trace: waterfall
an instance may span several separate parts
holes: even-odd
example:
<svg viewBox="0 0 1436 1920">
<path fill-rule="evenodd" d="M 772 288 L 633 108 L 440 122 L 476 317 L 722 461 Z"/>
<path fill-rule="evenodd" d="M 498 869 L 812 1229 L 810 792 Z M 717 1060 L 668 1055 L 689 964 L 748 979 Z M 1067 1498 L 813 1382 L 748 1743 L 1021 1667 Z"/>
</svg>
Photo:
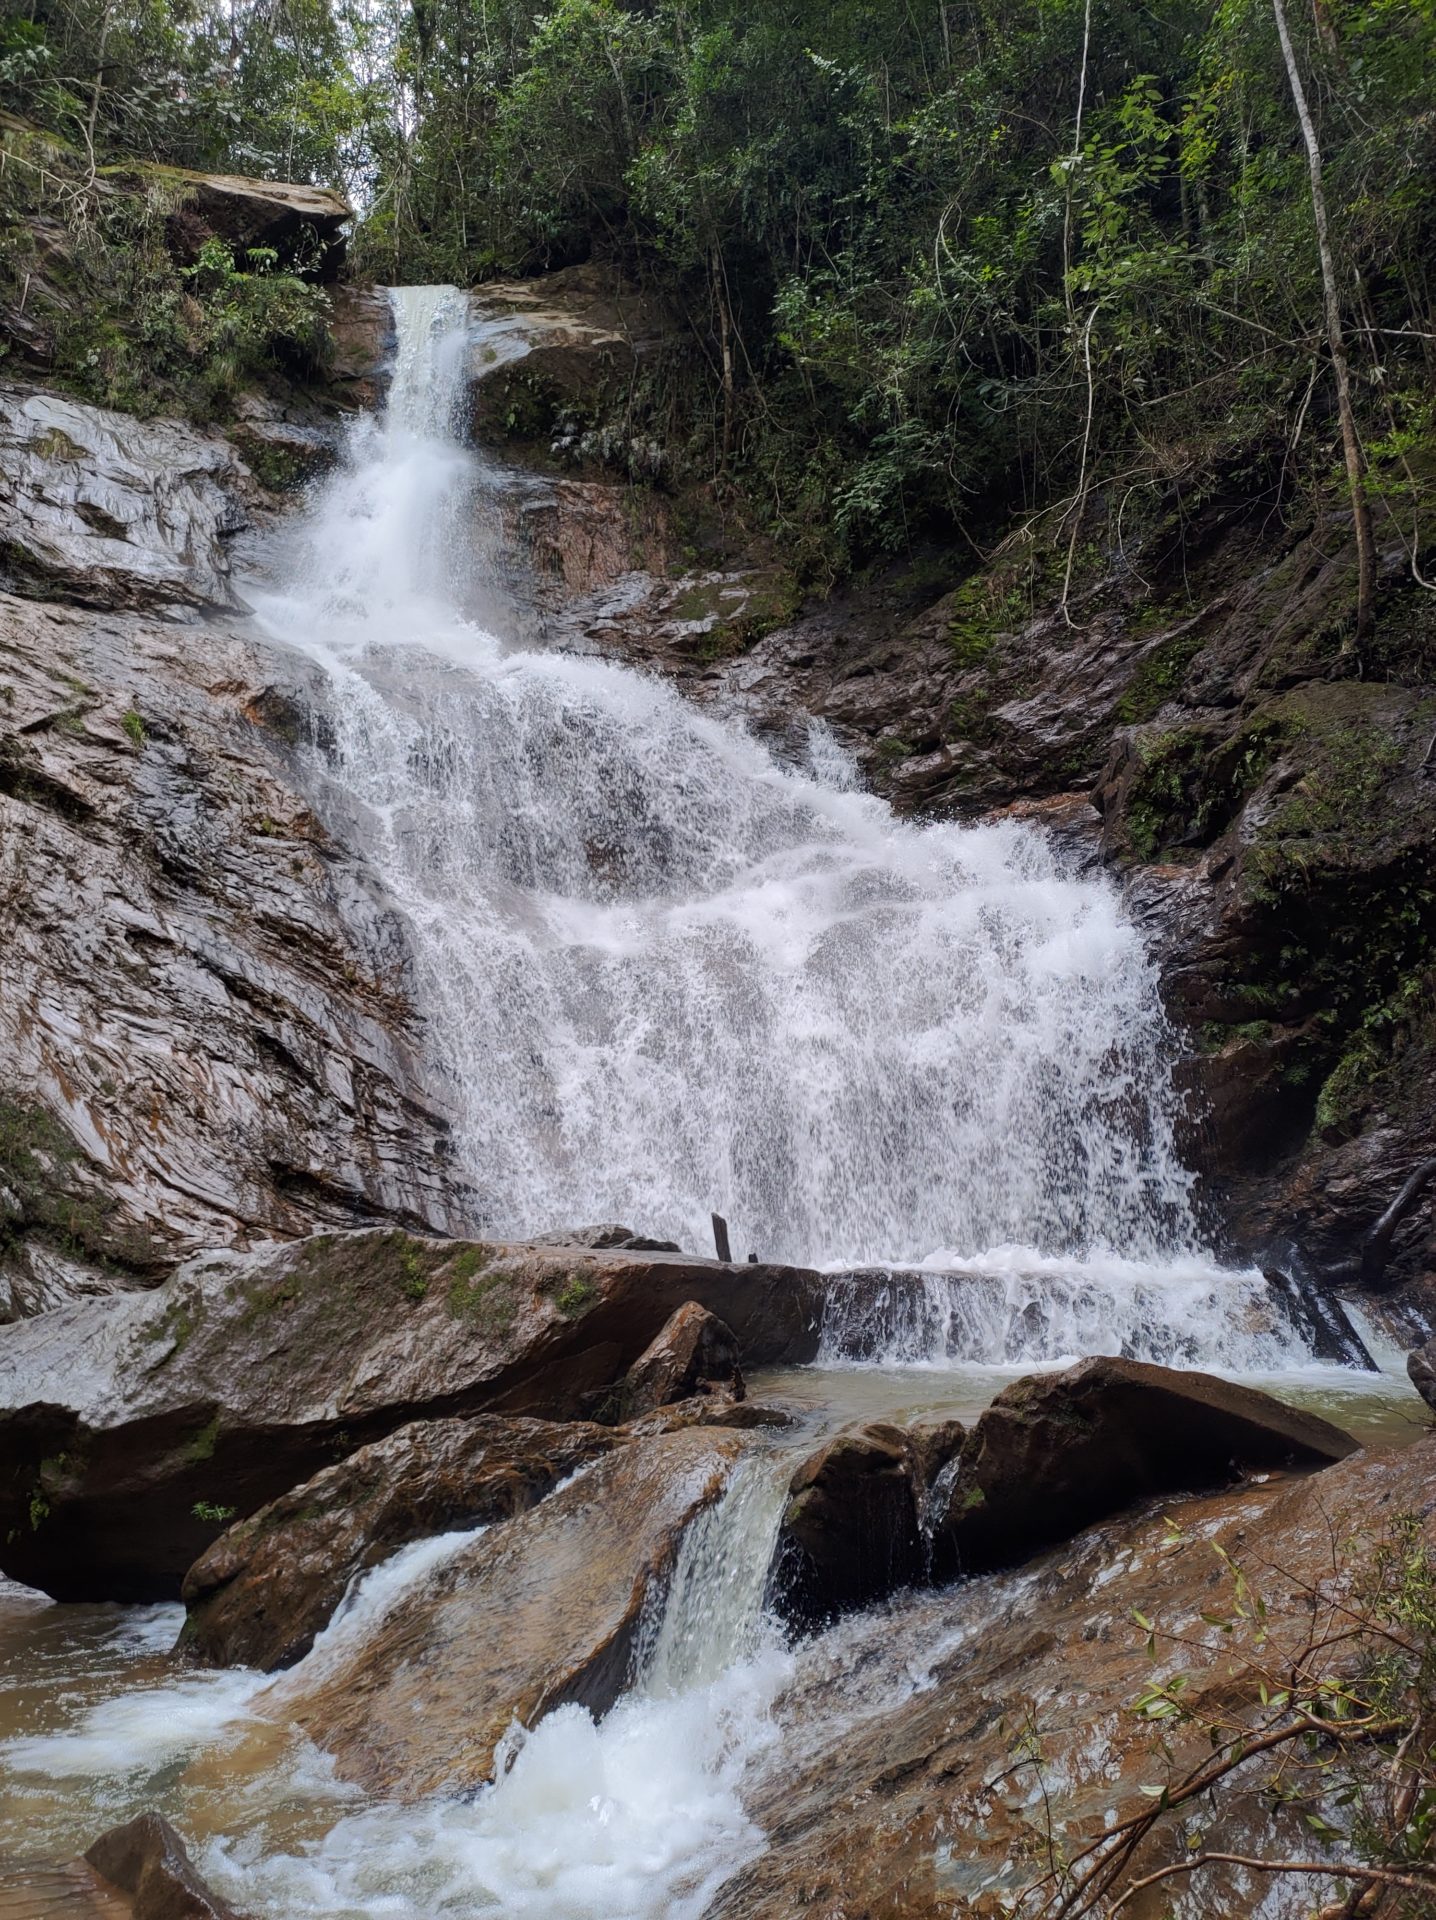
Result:
<svg viewBox="0 0 1436 1920">
<path fill-rule="evenodd" d="M 939 1247 L 970 1257 L 1011 1242 L 1058 1256 L 1112 1249 L 1150 1263 L 1197 1250 L 1187 1176 L 1175 1154 L 1169 1044 L 1150 960 L 1106 880 L 1072 876 L 1033 828 L 909 823 L 857 787 L 841 753 L 819 732 L 806 765 L 789 765 L 736 724 L 694 708 L 658 680 L 619 666 L 516 644 L 479 619 L 495 476 L 461 445 L 462 395 L 486 325 L 452 289 L 395 289 L 398 358 L 386 414 L 364 426 L 276 567 L 290 582 L 251 595 L 269 632 L 321 659 L 330 674 L 333 746 L 325 769 L 411 923 L 429 1052 L 460 1116 L 456 1145 L 496 1231 L 517 1235 L 585 1219 L 618 1219 L 701 1250 L 712 1208 L 728 1215 L 740 1251 L 807 1262 L 915 1262 Z"/>
</svg>

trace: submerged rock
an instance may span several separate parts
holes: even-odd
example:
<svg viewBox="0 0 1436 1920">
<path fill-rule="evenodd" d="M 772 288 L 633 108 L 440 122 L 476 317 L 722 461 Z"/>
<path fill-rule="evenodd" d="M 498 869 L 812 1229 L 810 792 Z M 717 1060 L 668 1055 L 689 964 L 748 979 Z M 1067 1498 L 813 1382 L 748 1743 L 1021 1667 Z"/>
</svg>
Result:
<svg viewBox="0 0 1436 1920">
<path fill-rule="evenodd" d="M 212 1892 L 196 1871 L 183 1843 L 171 1824 L 156 1812 L 147 1812 L 101 1836 L 88 1850 L 83 1858 L 102 1878 L 128 1896 L 132 1920 L 239 1920 L 232 1908 Z"/>
<path fill-rule="evenodd" d="M 730 1267 L 673 1256 L 452 1243 L 372 1230 L 193 1260 L 155 1292 L 82 1302 L 0 1329 L 0 1569 L 59 1598 L 168 1598 L 226 1520 L 245 1517 L 327 1465 L 413 1420 L 479 1412 L 575 1417 L 600 1390 L 614 1386 L 678 1306 L 692 1299 L 720 1308 L 751 1365 L 811 1356 L 818 1277 L 781 1266 Z"/>
<path fill-rule="evenodd" d="M 730 1326 L 696 1302 L 688 1301 L 676 1310 L 626 1374 L 617 1394 L 624 1418 L 634 1418 L 700 1394 L 722 1392 L 738 1402 L 744 1398 L 739 1343 Z"/>
<path fill-rule="evenodd" d="M 735 1462 L 751 1441 L 740 1433 L 699 1429 L 635 1441 L 600 1459 L 580 1478 L 531 1510 L 490 1529 L 421 1586 L 400 1599 L 363 1641 L 300 1667 L 262 1698 L 334 1757 L 339 1776 L 400 1800 L 473 1789 L 492 1776 L 496 1748 L 515 1720 L 528 1728 L 559 1705 L 574 1701 L 600 1714 L 628 1682 L 646 1605 L 668 1577 L 686 1524 L 719 1495 Z"/>
<path fill-rule="evenodd" d="M 979 1572 L 1013 1563 L 1140 1498 L 1159 1493 L 1202 1490 L 1228 1483 L 1244 1469 L 1326 1466 L 1358 1451 L 1351 1437 L 1320 1417 L 1287 1406 L 1267 1394 L 1211 1376 L 1112 1358 L 1093 1358 L 1059 1373 L 1022 1378 L 999 1394 L 966 1439 L 947 1487 L 944 1510 L 932 1515 L 934 1570 L 938 1575 Z"/>
<path fill-rule="evenodd" d="M 621 1442 L 614 1431 L 589 1424 L 482 1416 L 412 1423 L 318 1473 L 223 1534 L 187 1572 L 180 1592 L 189 1612 L 177 1650 L 206 1663 L 275 1669 L 302 1659 L 356 1577 L 410 1540 L 507 1518 L 537 1503 L 563 1476 Z"/>
</svg>

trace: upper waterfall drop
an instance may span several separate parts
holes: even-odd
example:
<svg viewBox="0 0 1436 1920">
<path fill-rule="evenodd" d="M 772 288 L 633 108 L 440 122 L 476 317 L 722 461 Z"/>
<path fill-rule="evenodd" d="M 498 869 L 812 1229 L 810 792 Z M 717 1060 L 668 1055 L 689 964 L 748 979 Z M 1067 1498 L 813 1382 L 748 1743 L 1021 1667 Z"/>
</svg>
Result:
<svg viewBox="0 0 1436 1920">
<path fill-rule="evenodd" d="M 996 1246 L 1154 1261 L 1201 1252 L 1174 1133 L 1168 1038 L 1151 963 L 1108 881 L 1068 874 L 1039 832 L 1013 823 L 975 827 L 904 821 L 842 774 L 829 742 L 806 769 L 784 764 L 739 726 L 695 709 L 658 680 L 610 663 L 510 644 L 471 616 L 482 586 L 468 529 L 489 480 L 459 432 L 474 321 L 453 289 L 394 289 L 398 357 L 386 413 L 362 424 L 343 468 L 321 489 L 286 561 L 291 587 L 253 596 L 271 633 L 324 659 L 333 679 L 332 777 L 370 821 L 371 855 L 411 920 L 430 1051 L 463 1117 L 457 1144 L 497 1232 L 520 1234 L 580 1220 L 619 1219 L 701 1249 L 713 1207 L 733 1221 L 738 1250 L 808 1262 L 916 1261 L 940 1247 L 970 1256 Z"/>
</svg>

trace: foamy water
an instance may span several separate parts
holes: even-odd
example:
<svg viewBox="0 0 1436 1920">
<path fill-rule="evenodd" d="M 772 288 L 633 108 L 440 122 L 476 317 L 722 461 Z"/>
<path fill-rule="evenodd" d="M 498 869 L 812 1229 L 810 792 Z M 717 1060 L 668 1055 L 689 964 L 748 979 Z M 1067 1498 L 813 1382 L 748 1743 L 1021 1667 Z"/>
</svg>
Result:
<svg viewBox="0 0 1436 1920">
<path fill-rule="evenodd" d="M 400 357 L 386 417 L 367 428 L 281 559 L 285 588 L 252 592 L 267 631 L 320 659 L 330 675 L 332 747 L 322 770 L 410 921 L 431 1058 L 462 1118 L 455 1144 L 497 1230 L 517 1234 L 580 1219 L 618 1219 L 701 1250 L 712 1208 L 731 1219 L 739 1251 L 804 1261 L 919 1260 L 940 1246 L 970 1257 L 1006 1243 L 1066 1256 L 1109 1247 L 1148 1261 L 1201 1252 L 1175 1141 L 1167 1033 L 1144 945 L 1105 879 L 1069 875 L 1042 834 L 1014 823 L 976 828 L 906 822 L 857 787 L 842 754 L 819 730 L 805 764 L 786 763 L 740 727 L 693 708 L 660 680 L 612 664 L 512 645 L 471 618 L 474 503 L 493 483 L 456 442 L 472 321 L 465 301 L 439 288 L 395 292 Z"/>
</svg>

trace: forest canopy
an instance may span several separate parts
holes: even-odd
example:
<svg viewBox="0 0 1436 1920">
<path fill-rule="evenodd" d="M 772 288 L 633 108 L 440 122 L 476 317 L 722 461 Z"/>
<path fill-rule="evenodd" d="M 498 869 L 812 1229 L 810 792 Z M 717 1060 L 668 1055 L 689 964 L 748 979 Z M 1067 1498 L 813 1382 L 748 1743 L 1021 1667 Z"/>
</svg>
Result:
<svg viewBox="0 0 1436 1920">
<path fill-rule="evenodd" d="M 0 103 L 63 138 L 94 166 L 129 156 L 342 186 L 360 210 L 354 266 L 378 280 L 478 280 L 598 259 L 612 263 L 672 312 L 688 350 L 628 402 L 680 469 L 727 483 L 812 566 L 830 573 L 941 528 L 987 543 L 1016 520 L 1047 514 L 1069 574 L 1098 519 L 1109 550 L 1145 520 L 1233 486 L 1283 502 L 1363 492 L 1421 569 L 1422 511 L 1432 493 L 1436 372 L 1436 0 L 1156 0 L 1142 8 L 1100 0 L 839 0 L 736 7 L 730 0 L 560 0 L 546 11 L 504 0 L 10 0 L 0 35 Z M 1330 267 L 1324 284 L 1313 191 L 1324 198 Z"/>
</svg>

